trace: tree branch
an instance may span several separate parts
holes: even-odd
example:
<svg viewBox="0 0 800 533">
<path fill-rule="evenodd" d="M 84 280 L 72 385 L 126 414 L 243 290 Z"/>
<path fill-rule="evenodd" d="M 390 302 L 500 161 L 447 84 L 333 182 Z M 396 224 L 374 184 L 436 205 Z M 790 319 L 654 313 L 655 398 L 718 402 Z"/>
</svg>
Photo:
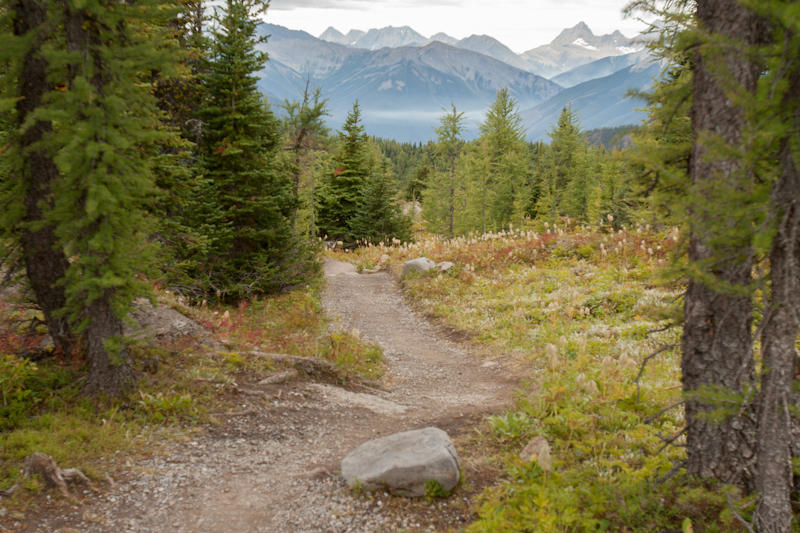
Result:
<svg viewBox="0 0 800 533">
<path fill-rule="evenodd" d="M 641 364 L 639 372 L 633 382 L 636 386 L 637 390 L 637 401 L 641 400 L 640 399 L 640 380 L 643 374 L 645 369 L 648 362 L 660 354 L 664 352 L 674 348 L 678 346 L 677 342 L 672 344 L 663 346 L 657 350 L 646 357 L 644 359 Z"/>
</svg>

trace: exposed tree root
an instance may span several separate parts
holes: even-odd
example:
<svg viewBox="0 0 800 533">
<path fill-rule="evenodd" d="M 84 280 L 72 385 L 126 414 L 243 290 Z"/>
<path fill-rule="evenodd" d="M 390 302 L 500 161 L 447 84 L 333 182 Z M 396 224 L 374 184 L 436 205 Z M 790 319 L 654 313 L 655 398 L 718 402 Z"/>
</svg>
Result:
<svg viewBox="0 0 800 533">
<path fill-rule="evenodd" d="M 75 484 L 79 482 L 88 486 L 94 490 L 90 480 L 79 470 L 75 468 L 61 469 L 52 457 L 47 454 L 40 452 L 36 452 L 25 459 L 23 470 L 23 479 L 26 479 L 35 474 L 39 474 L 47 486 L 57 488 L 63 496 L 73 501 L 74 499 L 67 487 L 67 483 Z M 19 482 L 7 490 L 0 491 L 0 496 L 9 497 L 20 487 L 21 482 Z"/>
</svg>

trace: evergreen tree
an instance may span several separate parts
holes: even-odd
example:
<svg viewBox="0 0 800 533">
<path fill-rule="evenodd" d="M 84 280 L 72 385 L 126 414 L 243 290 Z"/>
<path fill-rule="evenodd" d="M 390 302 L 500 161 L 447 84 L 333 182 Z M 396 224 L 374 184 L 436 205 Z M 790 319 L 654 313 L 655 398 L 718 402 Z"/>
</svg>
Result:
<svg viewBox="0 0 800 533">
<path fill-rule="evenodd" d="M 349 225 L 351 233 L 358 241 L 377 244 L 383 241 L 388 243 L 395 239 L 405 242 L 411 240 L 411 222 L 410 217 L 403 215 L 397 199 L 398 194 L 394 185 L 394 179 L 388 161 L 384 159 L 381 169 L 369 176 L 362 189 L 361 196 L 355 214 Z"/>
<path fill-rule="evenodd" d="M 187 222 L 186 216 L 193 208 L 193 193 L 203 186 L 203 177 L 199 170 L 198 155 L 194 144 L 200 140 L 201 121 L 198 112 L 198 102 L 202 100 L 202 77 L 204 72 L 208 40 L 202 31 L 207 20 L 201 0 L 179 0 L 177 14 L 170 24 L 170 29 L 178 48 L 177 58 L 180 62 L 177 76 L 165 77 L 158 72 L 153 73 L 153 92 L 163 113 L 162 122 L 166 127 L 180 133 L 180 137 L 174 136 L 161 145 L 159 154 L 153 159 L 154 171 L 159 192 L 155 199 L 152 215 L 157 219 L 159 227 L 154 239 L 160 244 L 158 262 L 166 283 L 177 292 L 184 292 L 196 282 L 186 274 L 194 268 L 193 258 L 204 241 L 204 236 Z"/>
<path fill-rule="evenodd" d="M 129 356 L 121 339 L 123 321 L 133 297 L 148 293 L 141 274 L 148 269 L 149 248 L 146 231 L 152 227 L 145 210 L 155 190 L 150 156 L 167 135 L 159 126 L 159 115 L 143 73 L 159 71 L 167 76 L 174 72 L 174 51 L 168 48 L 164 30 L 173 12 L 160 0 L 144 0 L 131 5 L 99 0 L 63 4 L 17 1 L 10 12 L 15 35 L 3 35 L 2 63 L 11 65 L 15 75 L 5 77 L 7 95 L 19 98 L 15 111 L 19 132 L 12 141 L 14 156 L 19 158 L 18 166 L 4 184 L 3 204 L 17 206 L 4 219 L 4 231 L 19 242 L 26 262 L 43 261 L 27 273 L 38 302 L 47 316 L 56 317 L 47 323 L 57 343 L 65 336 L 63 319 L 82 339 L 89 368 L 87 390 L 118 394 L 131 384 L 133 377 Z"/>
<path fill-rule="evenodd" d="M 45 220 L 45 212 L 52 210 L 53 200 L 52 188 L 59 177 L 59 171 L 53 160 L 53 152 L 41 146 L 44 136 L 52 133 L 52 123 L 48 120 L 33 120 L 34 114 L 45 105 L 43 101 L 53 89 L 48 77 L 50 68 L 43 52 L 52 38 L 45 29 L 49 23 L 47 7 L 32 1 L 20 1 L 4 9 L 1 28 L 4 45 L 0 50 L 0 62 L 5 68 L 2 74 L 3 90 L 3 121 L 7 128 L 8 147 L 0 153 L 3 159 L 2 206 L 2 227 L 5 244 L 3 263 L 9 273 L 23 267 L 37 305 L 41 308 L 46 323 L 57 350 L 69 354 L 76 348 L 76 341 L 70 321 L 61 312 L 66 305 L 66 295 L 63 286 L 56 283 L 64 277 L 69 266 L 66 252 L 60 246 L 53 223 Z"/>
<path fill-rule="evenodd" d="M 563 193 L 561 211 L 573 220 L 586 223 L 590 221 L 591 199 L 597 195 L 596 168 L 593 155 L 589 149 L 588 144 L 583 143 L 572 157 L 571 166 L 567 172 L 571 176 Z M 598 220 L 591 220 L 594 224 Z"/>
<path fill-rule="evenodd" d="M 458 182 L 456 171 L 456 163 L 464 142 L 462 138 L 464 112 L 458 112 L 454 104 L 451 104 L 451 110 L 440 117 L 440 126 L 435 130 L 438 136 L 436 150 L 443 161 L 443 169 L 434 173 L 427 187 L 423 209 L 423 214 L 431 230 L 444 232 L 451 238 L 454 234 L 454 226 L 457 191 L 464 186 Z"/>
<path fill-rule="evenodd" d="M 356 100 L 340 132 L 338 132 L 339 146 L 333 159 L 334 169 L 323 183 L 319 192 L 317 210 L 317 222 L 320 234 L 330 239 L 353 243 L 356 238 L 351 229 L 350 225 L 357 213 L 362 191 L 370 171 L 367 152 L 367 138 L 361 120 L 359 104 Z"/>
<path fill-rule="evenodd" d="M 422 202 L 424 194 L 433 173 L 433 164 L 428 156 L 424 155 L 417 164 L 413 171 L 412 177 L 408 181 L 405 191 L 405 197 L 408 201 L 415 202 Z"/>
<path fill-rule="evenodd" d="M 484 233 L 493 228 L 491 217 L 491 208 L 494 204 L 495 192 L 492 186 L 491 161 L 488 150 L 488 141 L 482 138 L 470 145 L 459 160 L 459 171 L 465 178 L 465 188 L 463 208 L 463 217 L 457 218 L 456 223 L 457 233 L 463 233 L 478 231 Z"/>
<path fill-rule="evenodd" d="M 206 240 L 203 255 L 193 276 L 200 281 L 205 292 L 226 301 L 237 301 L 259 293 L 272 292 L 302 281 L 314 264 L 311 258 L 293 233 L 289 219 L 295 210 L 296 202 L 292 192 L 291 178 L 278 167 L 277 152 L 280 146 L 279 124 L 257 88 L 258 74 L 268 57 L 256 48 L 265 38 L 257 36 L 258 16 L 264 13 L 269 4 L 260 0 L 228 0 L 215 16 L 216 25 L 211 32 L 211 48 L 204 78 L 204 98 L 200 115 L 204 121 L 203 137 L 200 143 L 201 163 L 205 181 L 196 192 L 192 225 L 200 228 Z"/>
<path fill-rule="evenodd" d="M 286 100 L 282 106 L 286 113 L 283 126 L 287 139 L 287 148 L 291 155 L 289 164 L 293 182 L 293 193 L 296 209 L 300 207 L 301 174 L 304 166 L 307 166 L 306 156 L 322 138 L 328 134 L 323 117 L 329 114 L 327 110 L 327 102 L 321 96 L 321 90 L 318 88 L 312 92 L 310 88 L 310 80 L 307 79 L 303 94 L 302 101 L 292 101 Z M 296 212 L 293 216 L 293 224 L 296 218 Z"/>
<path fill-rule="evenodd" d="M 795 3 L 779 1 L 747 1 L 699 0 L 694 11 L 698 27 L 681 32 L 662 31 L 659 46 L 691 61 L 675 61 L 681 67 L 654 94 L 662 111 L 651 112 L 651 117 L 664 118 L 668 109 L 682 121 L 664 121 L 662 152 L 653 158 L 651 189 L 678 192 L 689 221 L 689 286 L 685 297 L 681 368 L 686 400 L 688 472 L 759 491 L 751 531 L 789 533 L 793 527 L 792 491 L 797 488 L 791 462 L 800 458 L 797 381 L 798 361 L 796 347 L 800 323 L 796 305 L 800 295 L 800 180 L 797 148 L 800 144 L 800 30 Z M 752 276 L 767 266 L 769 293 L 757 298 L 752 289 L 763 283 Z M 753 318 L 760 317 L 761 365 L 755 365 Z M 682 185 L 660 177 L 680 174 L 683 167 L 689 179 Z M 720 405 L 720 396 L 736 404 L 735 412 Z M 634 6 L 658 12 L 650 2 L 639 1 Z M 686 135 L 685 123 L 691 123 L 691 136 Z M 707 415 L 725 413 L 712 422 Z M 664 153 L 677 155 L 674 159 L 664 158 Z M 755 313 L 759 300 L 764 306 Z"/>
<path fill-rule="evenodd" d="M 441 117 L 441 126 L 436 130 L 439 145 L 437 148 L 445 159 L 447 166 L 447 197 L 446 201 L 448 216 L 448 235 L 452 237 L 454 232 L 454 222 L 456 179 L 455 167 L 461 146 L 464 143 L 461 137 L 463 130 L 463 112 L 459 113 L 453 103 L 452 108 L 450 112 Z"/>
<path fill-rule="evenodd" d="M 524 207 L 528 205 L 532 192 L 528 186 L 529 182 L 528 175 L 530 173 L 528 155 L 524 138 L 524 130 L 516 101 L 511 96 L 507 88 L 498 90 L 496 99 L 490 107 L 483 122 L 480 126 L 481 138 L 486 144 L 486 153 L 489 165 L 489 174 L 487 186 L 493 189 L 493 199 L 489 208 L 489 217 L 492 229 L 499 229 L 515 219 L 518 223 L 525 214 Z"/>
<path fill-rule="evenodd" d="M 587 210 L 588 221 L 593 224 L 605 223 L 609 221 L 614 228 L 618 228 L 622 225 L 630 224 L 637 205 L 631 185 L 631 179 L 621 154 L 613 154 L 604 156 L 598 164 L 597 174 L 600 182 L 593 189 L 593 193 L 589 199 Z"/>
<path fill-rule="evenodd" d="M 640 199 L 641 204 L 637 213 L 639 217 L 653 224 L 683 225 L 687 218 L 684 201 L 676 201 L 688 195 L 688 174 L 691 144 L 691 130 L 690 111 L 692 102 L 693 68 L 690 60 L 683 54 L 670 54 L 670 60 L 675 65 L 664 73 L 662 79 L 657 81 L 650 93 L 641 94 L 647 103 L 648 119 L 633 134 L 634 148 L 627 152 L 627 162 L 634 172 L 633 196 Z"/>
<path fill-rule="evenodd" d="M 542 198 L 538 211 L 542 213 L 551 213 L 550 218 L 566 215 L 578 220 L 587 221 L 588 200 L 592 195 L 593 184 L 588 175 L 590 164 L 588 153 L 588 144 L 582 134 L 574 113 L 569 106 L 563 108 L 555 127 L 549 134 L 551 140 L 549 157 L 542 176 L 544 180 L 543 186 L 548 193 Z"/>
</svg>

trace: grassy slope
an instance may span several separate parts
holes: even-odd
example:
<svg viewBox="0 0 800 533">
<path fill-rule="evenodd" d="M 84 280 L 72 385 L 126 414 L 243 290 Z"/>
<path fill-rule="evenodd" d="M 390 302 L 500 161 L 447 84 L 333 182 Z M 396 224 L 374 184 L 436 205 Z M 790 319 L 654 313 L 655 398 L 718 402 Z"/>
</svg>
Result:
<svg viewBox="0 0 800 533">
<path fill-rule="evenodd" d="M 664 440 L 679 434 L 683 425 L 681 408 L 666 409 L 680 399 L 678 350 L 670 347 L 648 362 L 637 387 L 635 381 L 645 356 L 679 341 L 679 328 L 662 329 L 677 317 L 681 286 L 661 280 L 678 232 L 656 233 L 645 230 L 600 231 L 584 229 L 563 230 L 541 226 L 537 231 L 517 231 L 447 240 L 431 236 L 406 247 L 370 247 L 344 256 L 367 269 L 381 262 L 395 264 L 420 256 L 456 263 L 452 271 L 407 277 L 403 284 L 419 307 L 449 325 L 470 333 L 473 339 L 523 360 L 521 367 L 533 386 L 520 392 L 514 411 L 489 419 L 491 430 L 485 444 L 505 470 L 505 481 L 484 493 L 477 507 L 480 518 L 468 529 L 472 532 L 523 531 L 744 531 L 727 506 L 724 489 L 709 490 L 672 468 L 683 456 L 682 449 L 664 445 Z M 535 461 L 522 461 L 518 453 L 535 436 L 544 436 L 552 447 L 553 469 L 545 472 Z M 746 513 L 751 502 L 733 494 L 732 501 Z"/>
</svg>

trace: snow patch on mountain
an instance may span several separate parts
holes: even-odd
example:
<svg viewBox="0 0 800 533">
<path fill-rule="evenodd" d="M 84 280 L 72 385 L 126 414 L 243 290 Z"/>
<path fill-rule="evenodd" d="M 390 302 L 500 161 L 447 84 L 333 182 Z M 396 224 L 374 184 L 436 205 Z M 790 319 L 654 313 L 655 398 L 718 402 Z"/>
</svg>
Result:
<svg viewBox="0 0 800 533">
<path fill-rule="evenodd" d="M 571 44 L 576 45 L 589 50 L 597 50 L 597 47 L 593 46 L 589 44 L 582 38 L 578 38 Z"/>
</svg>

